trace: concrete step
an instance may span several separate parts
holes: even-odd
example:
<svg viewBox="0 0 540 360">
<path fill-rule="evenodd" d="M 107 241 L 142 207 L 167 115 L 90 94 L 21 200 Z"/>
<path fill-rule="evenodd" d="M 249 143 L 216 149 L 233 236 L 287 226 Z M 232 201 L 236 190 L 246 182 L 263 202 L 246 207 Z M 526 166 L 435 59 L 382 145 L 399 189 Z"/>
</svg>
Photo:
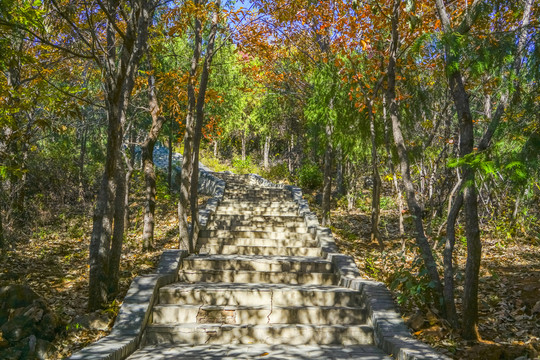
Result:
<svg viewBox="0 0 540 360">
<path fill-rule="evenodd" d="M 164 324 L 156 325 L 147 326 L 145 337 L 145 345 L 182 343 L 189 344 L 251 344 L 256 343 L 298 345 L 314 344 L 321 345 L 340 344 L 344 345 L 373 344 L 373 332 L 371 327 L 366 325 L 334 325 L 282 324 L 246 325 L 212 324 Z"/>
<path fill-rule="evenodd" d="M 173 345 L 167 344 L 156 345 L 148 346 L 138 350 L 127 359 L 132 360 L 146 360 L 150 359 L 159 360 L 174 360 L 178 359 L 201 360 L 228 360 L 251 359 L 280 360 L 319 359 L 340 360 L 344 359 L 379 360 L 391 360 L 392 358 L 387 355 L 380 349 L 375 346 L 369 345 L 357 345 L 351 346 L 333 345 L 284 345 L 280 344 L 274 345 L 259 344 L 221 345 L 197 345 L 199 346 L 176 344 Z"/>
<path fill-rule="evenodd" d="M 253 220 L 210 220 L 208 226 L 251 226 L 255 227 L 268 226 L 273 226 L 289 228 L 298 228 L 307 229 L 307 228 L 303 220 L 301 221 L 288 221 L 284 220 L 278 221 L 273 221 L 270 216 L 267 221 L 262 221 L 257 219 Z"/>
<path fill-rule="evenodd" d="M 216 244 L 212 245 L 208 244 L 203 244 L 197 249 L 210 254 L 227 254 L 250 255 L 258 255 L 273 256 L 277 255 L 288 256 L 301 256 L 322 257 L 322 250 L 318 247 L 293 247 L 271 246 L 245 246 Z"/>
<path fill-rule="evenodd" d="M 218 207 L 215 214 L 221 215 L 225 214 L 230 215 L 237 215 L 260 216 L 297 216 L 298 214 L 297 209 L 293 211 L 293 210 L 288 211 L 282 210 L 271 210 L 267 209 L 263 210 L 254 210 L 256 211 L 251 210 L 231 209 L 222 208 Z"/>
<path fill-rule="evenodd" d="M 260 324 L 294 324 L 329 325 L 333 324 L 350 325 L 366 324 L 367 314 L 365 308 L 358 307 L 314 306 L 280 306 L 269 304 L 248 306 L 238 305 L 157 305 L 153 307 L 152 324 L 184 324 L 191 323 L 206 324 L 210 323 L 255 325 Z"/>
<path fill-rule="evenodd" d="M 241 231 L 254 231 L 277 232 L 284 232 L 303 233 L 307 233 L 307 228 L 302 223 L 302 226 L 291 226 L 287 227 L 283 226 L 276 226 L 260 224 L 254 225 L 231 225 L 210 223 L 206 228 L 208 230 L 218 230 Z"/>
<path fill-rule="evenodd" d="M 272 272 L 333 272 L 333 266 L 330 261 L 317 257 L 293 256 L 264 256 L 256 255 L 252 256 L 242 255 L 208 255 L 204 256 L 192 255 L 182 260 L 182 269 L 188 269 L 221 270 L 242 270 Z"/>
<path fill-rule="evenodd" d="M 327 306 L 358 307 L 361 303 L 361 293 L 347 288 L 330 285 L 298 284 L 288 284 L 278 283 L 274 284 L 254 283 L 198 283 L 190 284 L 178 282 L 160 288 L 159 295 L 160 304 L 196 304 L 225 305 L 229 304 L 246 306 L 272 303 L 276 306 Z"/>
<path fill-rule="evenodd" d="M 317 247 L 317 243 L 315 239 L 311 238 L 308 240 L 291 238 L 275 239 L 248 238 L 234 237 L 198 237 L 198 244 L 200 247 L 207 244 L 211 246 L 258 246 L 281 247 Z"/>
<path fill-rule="evenodd" d="M 211 221 L 243 221 L 256 222 L 279 223 L 300 222 L 304 223 L 304 218 L 300 216 L 296 215 L 286 215 L 268 216 L 260 215 L 256 216 L 244 215 L 218 214 L 213 213 L 210 218 Z"/>
<path fill-rule="evenodd" d="M 220 206 L 235 206 L 252 207 L 256 206 L 263 207 L 278 207 L 289 206 L 293 207 L 294 206 L 299 206 L 293 201 L 276 201 L 268 200 L 264 201 L 256 200 L 244 200 L 228 199 L 224 199 L 220 204 Z"/>
<path fill-rule="evenodd" d="M 265 240 L 270 239 L 283 239 L 300 240 L 311 241 L 314 239 L 312 234 L 308 233 L 293 233 L 277 232 L 255 231 L 241 231 L 219 230 L 201 230 L 199 233 L 199 237 L 202 238 L 217 237 L 222 238 L 253 238 Z"/>
<path fill-rule="evenodd" d="M 275 213 L 284 212 L 288 213 L 289 212 L 295 212 L 299 208 L 295 205 L 287 205 L 270 207 L 265 206 L 239 205 L 219 205 L 216 212 L 230 212 L 243 211 L 247 211 L 255 213 L 262 212 L 270 212 Z"/>
<path fill-rule="evenodd" d="M 159 304 L 218 305 L 234 305 L 249 306 L 269 304 L 276 306 L 322 306 L 359 307 L 361 303 L 361 293 L 347 288 L 329 285 L 291 284 L 278 283 L 274 284 L 254 283 L 197 283 L 192 284 L 179 282 L 159 288 Z"/>
<path fill-rule="evenodd" d="M 307 284 L 330 285 L 334 285 L 338 283 L 339 277 L 333 273 L 327 272 L 322 273 L 312 272 L 307 273 L 303 272 L 280 272 L 262 271 L 240 270 L 209 270 L 181 269 L 179 272 L 179 281 L 192 282 L 211 282 L 216 283 L 220 282 L 235 283 L 256 283 L 279 284 L 285 283 L 288 284 Z"/>
</svg>

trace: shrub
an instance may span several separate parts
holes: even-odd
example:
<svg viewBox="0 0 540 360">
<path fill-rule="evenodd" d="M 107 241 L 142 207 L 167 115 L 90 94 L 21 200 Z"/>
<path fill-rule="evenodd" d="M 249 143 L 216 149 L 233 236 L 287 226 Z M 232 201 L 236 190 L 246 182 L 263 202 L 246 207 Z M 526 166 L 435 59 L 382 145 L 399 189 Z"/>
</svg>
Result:
<svg viewBox="0 0 540 360">
<path fill-rule="evenodd" d="M 321 187 L 323 183 L 323 175 L 320 169 L 317 164 L 311 163 L 306 163 L 299 169 L 298 174 L 298 180 L 300 187 L 306 189 L 313 190 Z"/>
<path fill-rule="evenodd" d="M 268 170 L 263 170 L 261 175 L 265 178 L 273 182 L 282 181 L 289 179 L 290 175 L 288 168 L 288 166 L 286 162 L 284 162 L 277 165 L 273 166 Z"/>
</svg>

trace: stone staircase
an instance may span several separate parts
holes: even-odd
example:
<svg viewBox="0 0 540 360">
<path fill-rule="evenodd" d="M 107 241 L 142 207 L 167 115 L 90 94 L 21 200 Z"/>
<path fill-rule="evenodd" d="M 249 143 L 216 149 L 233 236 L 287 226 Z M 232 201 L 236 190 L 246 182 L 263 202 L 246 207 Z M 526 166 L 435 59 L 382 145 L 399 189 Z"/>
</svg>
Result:
<svg viewBox="0 0 540 360">
<path fill-rule="evenodd" d="M 245 176 L 218 174 L 227 184 L 223 200 L 204 229 L 199 233 L 198 254 L 189 256 L 182 261 L 178 282 L 161 287 L 139 350 L 131 355 L 129 359 L 172 359 L 176 358 L 215 359 L 263 358 L 268 359 L 391 359 L 374 344 L 373 329 L 368 320 L 367 310 L 358 291 L 339 286 L 333 263 L 325 259 L 312 234 L 308 232 L 303 218 L 298 216 L 298 209 L 289 192 L 283 189 L 252 185 Z"/>
</svg>

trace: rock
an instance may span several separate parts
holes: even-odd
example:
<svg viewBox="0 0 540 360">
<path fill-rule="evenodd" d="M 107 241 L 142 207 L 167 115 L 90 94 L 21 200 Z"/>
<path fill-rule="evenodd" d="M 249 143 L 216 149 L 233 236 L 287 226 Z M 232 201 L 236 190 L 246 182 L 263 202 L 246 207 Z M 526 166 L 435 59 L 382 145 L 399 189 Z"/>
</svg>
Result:
<svg viewBox="0 0 540 360">
<path fill-rule="evenodd" d="M 95 330 L 104 331 L 108 330 L 110 320 L 108 314 L 102 314 L 98 311 L 95 312 L 76 317 L 72 322 L 70 327 L 74 329 L 81 328 L 91 330 Z"/>
<path fill-rule="evenodd" d="M 540 313 L 540 301 L 537 301 L 535 305 L 534 305 L 532 309 L 532 313 Z"/>
<path fill-rule="evenodd" d="M 19 341 L 28 336 L 32 334 L 34 330 L 34 321 L 30 318 L 23 315 L 19 315 L 14 317 L 4 324 L 0 329 L 2 330 L 4 338 L 10 342 L 15 342 Z"/>
<path fill-rule="evenodd" d="M 13 284 L 15 285 L 10 285 L 0 288 L 0 307 L 5 308 L 14 309 L 18 308 L 25 307 L 33 303 L 33 301 L 39 299 L 39 297 L 29 286 L 20 284 Z"/>
<path fill-rule="evenodd" d="M 3 338 L 3 334 L 4 333 L 0 332 L 0 349 L 6 348 L 10 346 L 10 344 L 7 340 Z"/>
<path fill-rule="evenodd" d="M 407 325 L 415 331 L 422 329 L 426 320 L 422 312 L 418 311 L 408 319 L 407 324 Z"/>
<path fill-rule="evenodd" d="M 49 358 L 49 357 L 48 353 L 51 347 L 51 343 L 47 341 L 41 339 L 37 339 L 37 341 L 35 351 L 35 357 L 40 360 L 45 360 Z"/>
<path fill-rule="evenodd" d="M 34 301 L 32 304 L 22 309 L 17 309 L 12 315 L 11 319 L 0 328 L 2 331 L 5 339 L 11 342 L 16 342 L 33 334 L 42 339 L 51 340 L 55 337 L 58 324 L 58 320 L 54 314 L 49 310 L 46 304 L 43 300 L 39 299 Z"/>
</svg>

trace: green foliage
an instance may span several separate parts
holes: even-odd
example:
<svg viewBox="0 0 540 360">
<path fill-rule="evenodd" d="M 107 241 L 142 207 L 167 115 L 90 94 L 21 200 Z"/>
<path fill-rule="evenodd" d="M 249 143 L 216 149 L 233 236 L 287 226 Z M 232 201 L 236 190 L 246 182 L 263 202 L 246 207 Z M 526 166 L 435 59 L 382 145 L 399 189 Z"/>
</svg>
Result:
<svg viewBox="0 0 540 360">
<path fill-rule="evenodd" d="M 267 170 L 262 170 L 261 172 L 261 176 L 273 182 L 276 182 L 288 180 L 290 178 L 290 174 L 288 168 L 288 166 L 286 162 L 282 162 L 282 163 L 272 166 Z"/>
<path fill-rule="evenodd" d="M 430 299 L 434 299 L 434 294 L 433 290 L 435 285 L 430 280 L 426 270 L 423 266 L 423 261 L 419 255 L 409 264 L 404 256 L 400 259 L 401 264 L 395 266 L 395 271 L 389 275 L 387 283 L 391 284 L 389 288 L 397 293 L 397 301 L 399 305 L 410 310 L 414 307 L 423 307 L 425 303 L 430 303 Z"/>
<path fill-rule="evenodd" d="M 252 162 L 252 160 L 250 156 L 246 156 L 246 160 L 243 160 L 239 157 L 234 157 L 232 164 L 234 169 L 236 173 L 241 174 L 255 173 L 259 173 L 259 169 Z"/>
<path fill-rule="evenodd" d="M 317 189 L 321 187 L 323 183 L 323 176 L 322 172 L 317 164 L 309 162 L 303 164 L 299 170 L 297 175 L 299 184 L 301 188 L 312 190 Z"/>
</svg>

